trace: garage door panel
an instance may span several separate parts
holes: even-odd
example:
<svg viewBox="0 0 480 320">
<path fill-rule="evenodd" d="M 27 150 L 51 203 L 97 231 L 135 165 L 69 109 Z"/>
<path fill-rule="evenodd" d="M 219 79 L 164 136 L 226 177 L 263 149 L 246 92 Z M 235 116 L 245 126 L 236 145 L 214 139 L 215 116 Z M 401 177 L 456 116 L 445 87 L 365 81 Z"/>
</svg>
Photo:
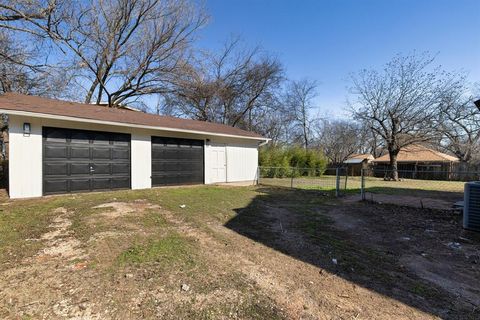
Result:
<svg viewBox="0 0 480 320">
<path fill-rule="evenodd" d="M 160 150 L 156 151 L 156 150 L 153 152 L 152 157 L 155 159 L 174 160 L 179 159 L 179 151 L 176 149 L 168 149 L 167 148 Z"/>
<path fill-rule="evenodd" d="M 179 181 L 178 175 L 176 174 L 171 174 L 169 175 L 159 175 L 155 176 L 152 180 L 152 184 L 155 185 L 176 185 L 181 184 Z"/>
<path fill-rule="evenodd" d="M 126 159 L 124 160 L 130 159 L 130 150 L 126 148 L 124 149 L 112 149 L 112 155 L 113 159 Z"/>
<path fill-rule="evenodd" d="M 160 172 L 177 171 L 178 169 L 178 162 L 154 162 L 153 165 L 153 171 L 156 172 Z"/>
<path fill-rule="evenodd" d="M 112 174 L 130 173 L 130 165 L 127 163 L 116 163 L 112 164 Z"/>
<path fill-rule="evenodd" d="M 194 182 L 203 183 L 204 178 L 203 173 L 201 174 L 197 171 L 190 173 L 190 175 L 192 178 L 192 179 Z"/>
<path fill-rule="evenodd" d="M 75 178 L 70 180 L 70 191 L 90 191 L 91 189 L 90 178 L 86 178 L 80 179 Z"/>
<path fill-rule="evenodd" d="M 44 175 L 48 176 L 61 175 L 67 175 L 68 173 L 68 164 L 66 163 L 44 163 L 44 168 L 43 166 L 44 174 Z"/>
<path fill-rule="evenodd" d="M 66 189 L 67 191 L 68 185 L 68 181 L 67 179 L 63 179 L 55 180 L 47 179 L 45 180 L 44 181 L 44 192 L 47 193 L 64 193 Z"/>
<path fill-rule="evenodd" d="M 129 188 L 131 183 L 129 177 L 113 177 L 111 180 L 111 188 L 114 189 L 125 188 Z"/>
<path fill-rule="evenodd" d="M 93 189 L 98 190 L 106 189 L 105 190 L 111 189 L 111 179 L 109 178 L 94 178 L 93 180 L 92 178 L 93 188 Z"/>
<path fill-rule="evenodd" d="M 200 156 L 203 156 L 203 153 L 193 149 L 183 149 L 185 150 L 180 150 L 180 151 L 177 156 L 181 159 L 188 160 L 195 160 L 199 159 Z"/>
<path fill-rule="evenodd" d="M 73 175 L 89 175 L 90 173 L 90 167 L 91 167 L 89 163 L 83 163 L 74 162 L 70 163 L 70 174 Z"/>
<path fill-rule="evenodd" d="M 190 184 L 204 183 L 204 154 L 203 149 L 204 141 L 200 140 L 180 139 L 172 138 L 152 137 L 152 185 L 167 185 Z"/>
<path fill-rule="evenodd" d="M 88 147 L 71 146 L 70 149 L 70 158 L 77 159 L 89 159 L 90 157 L 90 148 Z"/>
<path fill-rule="evenodd" d="M 179 178 L 182 183 L 202 183 L 203 181 L 203 175 L 201 176 L 197 174 L 194 172 L 184 172 L 179 175 Z"/>
<path fill-rule="evenodd" d="M 45 148 L 44 157 L 47 158 L 58 158 L 60 159 L 67 158 L 67 148 L 66 146 L 62 146 L 50 145 L 52 146 L 48 146 Z"/>
<path fill-rule="evenodd" d="M 178 169 L 182 172 L 188 172 L 192 173 L 199 170 L 198 166 L 197 164 L 197 168 L 195 168 L 195 164 L 190 162 L 179 162 L 177 165 Z"/>
<path fill-rule="evenodd" d="M 49 128 L 45 127 L 43 131 L 44 157 L 44 193 L 66 193 L 71 192 L 123 188 L 129 188 L 131 183 L 130 156 L 130 135 L 82 130 Z"/>
<path fill-rule="evenodd" d="M 159 162 L 153 161 L 152 164 L 152 173 L 157 174 L 161 174 L 159 173 L 166 170 L 166 164 L 163 162 Z"/>
<path fill-rule="evenodd" d="M 93 160 L 100 159 L 111 159 L 111 149 L 109 148 L 105 148 L 93 147 L 92 150 L 92 158 Z"/>
<path fill-rule="evenodd" d="M 158 159 L 163 157 L 163 150 L 159 149 L 156 147 L 152 147 L 152 159 Z"/>
<path fill-rule="evenodd" d="M 109 163 L 96 163 L 92 165 L 93 171 L 91 172 L 95 175 L 104 174 L 110 175 L 111 173 L 111 164 Z"/>
<path fill-rule="evenodd" d="M 195 162 L 193 163 L 191 163 L 185 164 L 186 168 L 193 171 L 198 172 L 203 172 L 203 164 Z M 203 174 L 202 175 L 203 177 Z"/>
</svg>

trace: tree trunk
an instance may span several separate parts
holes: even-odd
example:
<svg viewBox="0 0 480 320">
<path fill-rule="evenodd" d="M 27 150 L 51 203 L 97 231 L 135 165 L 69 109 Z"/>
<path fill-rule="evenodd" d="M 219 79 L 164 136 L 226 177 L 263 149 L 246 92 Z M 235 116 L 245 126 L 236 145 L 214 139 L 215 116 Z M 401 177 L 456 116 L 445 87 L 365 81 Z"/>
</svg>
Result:
<svg viewBox="0 0 480 320">
<path fill-rule="evenodd" d="M 398 181 L 398 165 L 397 161 L 398 151 L 396 150 L 389 150 L 390 162 L 390 167 L 391 171 L 390 174 L 390 178 L 395 181 Z"/>
<path fill-rule="evenodd" d="M 307 150 L 309 146 L 308 143 L 308 136 L 306 123 L 304 120 L 303 125 L 303 130 L 304 142 L 304 146 L 306 150 Z"/>
<path fill-rule="evenodd" d="M 95 79 L 92 84 L 89 90 L 86 95 L 84 102 L 87 104 L 90 104 L 94 93 L 96 88 L 97 88 L 98 84 L 98 80 L 96 79 Z"/>
</svg>

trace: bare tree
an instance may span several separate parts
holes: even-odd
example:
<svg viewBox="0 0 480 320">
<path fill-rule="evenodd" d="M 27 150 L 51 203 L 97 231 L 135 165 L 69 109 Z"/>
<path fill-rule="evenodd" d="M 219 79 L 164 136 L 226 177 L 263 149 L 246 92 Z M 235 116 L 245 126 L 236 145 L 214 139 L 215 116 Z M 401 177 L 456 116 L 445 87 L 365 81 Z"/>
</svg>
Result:
<svg viewBox="0 0 480 320">
<path fill-rule="evenodd" d="M 353 154 L 356 153 L 361 152 L 364 147 L 365 141 L 363 128 L 358 124 L 352 121 L 336 120 L 333 121 L 323 120 L 319 129 L 319 132 L 316 143 L 328 159 L 331 164 L 336 165 L 340 164 Z"/>
<path fill-rule="evenodd" d="M 134 101 L 140 96 L 163 93 L 169 90 L 175 74 L 182 71 L 188 57 L 188 50 L 195 31 L 207 21 L 201 9 L 186 0 L 182 1 L 166 0 L 94 0 L 79 2 L 65 0 L 32 2 L 24 0 L 22 5 L 11 5 L 3 3 L 0 7 L 6 22 L 0 26 L 27 35 L 50 39 L 64 55 L 65 59 L 78 67 L 80 78 L 78 83 L 86 88 L 85 102 L 100 102 L 105 98 L 111 106 Z"/>
<path fill-rule="evenodd" d="M 57 1 L 34 1 L 26 0 L 10 1 L 0 0 L 0 78 L 1 92 L 14 92 L 31 93 L 44 95 L 48 89 L 52 89 L 51 96 L 59 92 L 58 82 L 52 87 L 48 84 L 54 81 L 52 74 L 59 71 L 52 68 L 47 63 L 47 54 L 43 55 L 41 45 L 43 38 L 33 33 L 27 32 L 23 25 L 29 20 L 46 23 L 51 13 L 55 8 Z"/>
<path fill-rule="evenodd" d="M 217 122 L 218 113 L 215 109 L 218 85 L 216 81 L 209 78 L 207 69 L 199 60 L 198 64 L 193 64 L 187 65 L 184 69 L 184 73 L 178 76 L 175 81 L 175 89 L 170 92 L 163 94 L 165 102 L 161 111 L 165 114 L 190 118 L 203 121 Z"/>
<path fill-rule="evenodd" d="M 435 136 L 433 119 L 438 115 L 436 108 L 449 90 L 459 84 L 457 77 L 442 71 L 438 67 L 432 68 L 434 58 L 424 55 L 413 55 L 409 56 L 397 56 L 385 66 L 384 70 L 380 72 L 375 70 L 363 70 L 352 76 L 352 93 L 357 97 L 352 106 L 352 112 L 354 117 L 368 124 L 373 131 L 382 139 L 389 154 L 393 180 L 398 180 L 398 172 L 397 157 L 400 150 L 409 145 L 428 141 Z"/>
<path fill-rule="evenodd" d="M 308 149 L 311 138 L 311 127 L 312 123 L 311 110 L 313 107 L 313 101 L 317 95 L 317 82 L 307 79 L 303 79 L 299 81 L 291 81 L 287 88 L 285 99 L 285 105 L 289 108 L 293 121 L 293 128 L 299 130 L 302 143 L 305 149 Z"/>
<path fill-rule="evenodd" d="M 18 0 L 14 1 L 2 0 L 0 2 L 0 21 L 4 22 L 19 21 L 25 21 L 30 20 L 34 21 L 47 20 L 51 15 L 64 1 L 60 0 L 40 0 L 36 1 L 26 0 Z M 7 24 L 8 28 L 14 28 L 8 25 Z"/>
<path fill-rule="evenodd" d="M 475 99 L 473 95 L 469 94 L 465 85 L 454 88 L 446 94 L 439 105 L 439 115 L 436 128 L 441 137 L 441 143 L 446 150 L 459 158 L 461 162 L 467 163 L 479 156 L 480 150 L 480 112 L 473 103 Z"/>
<path fill-rule="evenodd" d="M 38 63 L 39 57 L 37 51 L 31 50 L 4 30 L 0 30 L 0 93 L 15 92 L 53 97 L 65 97 L 69 96 L 70 92 L 68 88 L 69 80 L 71 77 L 70 70 L 46 64 Z"/>
<path fill-rule="evenodd" d="M 0 92 L 4 93 L 13 91 L 20 92 L 27 92 L 32 85 L 32 80 L 35 71 L 39 71 L 40 67 L 34 66 L 32 64 L 32 53 L 27 51 L 24 47 L 16 42 L 7 32 L 0 30 Z"/>
<path fill-rule="evenodd" d="M 282 67 L 278 61 L 258 48 L 249 50 L 241 49 L 239 40 L 235 39 L 226 43 L 222 51 L 216 54 L 207 52 L 184 72 L 176 81 L 175 90 L 165 96 L 167 103 L 164 109 L 167 113 L 201 120 L 221 123 L 251 130 L 255 130 L 262 124 L 260 120 L 268 117 L 266 111 L 277 107 L 276 94 L 282 80 Z"/>
<path fill-rule="evenodd" d="M 365 143 L 361 146 L 363 146 L 362 153 L 370 153 L 375 158 L 382 156 L 384 153 L 384 147 L 383 142 L 380 136 L 368 126 L 367 127 L 363 127 L 361 138 L 365 139 Z"/>
</svg>

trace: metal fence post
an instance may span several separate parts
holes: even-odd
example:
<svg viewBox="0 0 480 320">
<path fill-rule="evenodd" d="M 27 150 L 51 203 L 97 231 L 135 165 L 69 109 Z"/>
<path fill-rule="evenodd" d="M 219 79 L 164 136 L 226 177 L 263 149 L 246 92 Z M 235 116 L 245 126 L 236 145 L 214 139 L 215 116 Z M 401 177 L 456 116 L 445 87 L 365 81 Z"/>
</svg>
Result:
<svg viewBox="0 0 480 320">
<path fill-rule="evenodd" d="M 340 180 L 339 169 L 337 166 L 336 171 L 336 191 L 335 193 L 336 197 L 339 197 L 340 193 Z"/>
<path fill-rule="evenodd" d="M 346 192 L 348 184 L 348 170 L 346 169 L 342 169 L 342 173 L 346 174 L 345 175 L 344 191 Z"/>
<path fill-rule="evenodd" d="M 364 173 L 365 169 L 361 169 L 361 200 L 364 201 L 365 199 L 365 177 Z"/>
</svg>

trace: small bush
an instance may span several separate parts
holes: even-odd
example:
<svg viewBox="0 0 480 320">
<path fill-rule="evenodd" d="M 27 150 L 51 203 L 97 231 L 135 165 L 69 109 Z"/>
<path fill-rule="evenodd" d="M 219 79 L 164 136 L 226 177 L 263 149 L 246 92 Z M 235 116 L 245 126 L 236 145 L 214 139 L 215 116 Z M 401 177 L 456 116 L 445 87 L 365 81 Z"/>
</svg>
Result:
<svg viewBox="0 0 480 320">
<path fill-rule="evenodd" d="M 323 154 L 318 150 L 311 149 L 307 150 L 298 146 L 292 146 L 288 147 L 284 146 L 275 146 L 271 145 L 260 149 L 259 158 L 260 165 L 262 168 L 261 174 L 263 177 L 278 178 L 305 176 L 321 176 L 326 169 L 327 161 Z"/>
</svg>

